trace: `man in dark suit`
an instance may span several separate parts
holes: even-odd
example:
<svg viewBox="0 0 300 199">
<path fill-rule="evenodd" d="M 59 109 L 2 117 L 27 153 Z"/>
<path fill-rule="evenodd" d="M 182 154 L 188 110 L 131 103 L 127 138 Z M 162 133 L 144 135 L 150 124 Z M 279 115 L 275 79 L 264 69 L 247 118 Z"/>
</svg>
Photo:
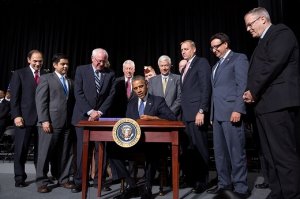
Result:
<svg viewBox="0 0 300 199">
<path fill-rule="evenodd" d="M 116 78 L 114 88 L 115 86 L 115 94 L 113 102 L 111 108 L 111 114 L 109 114 L 113 117 L 120 118 L 125 117 L 126 113 L 127 104 L 131 97 L 132 97 L 132 93 L 131 82 L 135 72 L 135 63 L 131 60 L 125 60 L 123 64 L 123 76 Z"/>
<path fill-rule="evenodd" d="M 5 98 L 5 92 L 2 90 L 0 90 L 0 140 L 1 140 L 5 130 L 8 124 L 8 122 L 10 118 L 10 103 Z"/>
<path fill-rule="evenodd" d="M 186 132 L 185 137 L 182 138 L 182 156 L 181 163 L 183 171 L 186 176 L 185 180 L 188 186 L 193 186 L 193 191 L 196 193 L 202 193 L 206 188 L 208 180 L 209 161 L 207 133 L 207 129 L 209 122 L 209 117 L 208 115 L 210 106 L 211 88 L 211 83 L 210 79 L 211 73 L 211 68 L 206 58 L 196 56 L 196 46 L 194 42 L 190 40 L 186 40 L 181 43 L 181 51 L 182 57 L 188 61 L 182 73 L 181 80 L 181 98 L 182 118 L 186 126 Z"/>
<path fill-rule="evenodd" d="M 91 57 L 92 63 L 88 65 L 78 66 L 76 70 L 75 79 L 74 84 L 75 82 L 74 92 L 76 101 L 72 118 L 72 124 L 76 126 L 77 123 L 81 120 L 97 121 L 101 117 L 107 114 L 113 100 L 114 95 L 115 91 L 113 86 L 115 79 L 115 74 L 109 67 L 108 55 L 107 51 L 101 48 L 98 48 L 93 50 Z M 77 143 L 77 172 L 74 180 L 76 187 L 72 189 L 72 192 L 76 193 L 81 191 L 82 187 L 82 180 L 81 182 L 82 174 L 82 150 L 83 132 L 83 128 L 79 127 L 76 127 Z M 98 161 L 98 156 L 96 153 L 95 157 L 96 161 L 96 166 Z M 98 152 L 98 147 L 96 143 L 95 151 Z M 97 182 L 96 177 L 93 182 Z M 97 165 L 96 168 L 97 171 Z"/>
<path fill-rule="evenodd" d="M 10 84 L 11 98 L 10 105 L 11 103 L 11 111 L 12 119 L 14 120 L 15 128 L 14 162 L 15 184 L 16 187 L 24 187 L 28 185 L 25 182 L 27 175 L 25 172 L 25 163 L 27 159 L 27 155 L 30 144 L 30 139 L 33 135 L 34 141 L 34 160 L 35 166 L 37 161 L 38 142 L 37 125 L 37 116 L 35 100 L 35 95 L 36 87 L 39 82 L 39 77 L 43 72 L 41 69 L 43 62 L 43 56 L 41 52 L 37 50 L 32 50 L 28 53 L 27 60 L 30 66 L 20 69 L 16 70 L 13 74 Z"/>
<path fill-rule="evenodd" d="M 170 109 L 165 102 L 164 98 L 157 96 L 152 95 L 148 92 L 148 88 L 146 80 L 143 76 L 135 76 L 132 81 L 132 88 L 135 94 L 137 94 L 133 98 L 128 104 L 127 108 L 126 117 L 134 119 L 141 119 L 148 120 L 159 119 L 176 120 L 176 116 Z M 146 179 L 146 183 L 142 192 L 141 199 L 148 199 L 152 198 L 152 185 L 156 169 L 155 165 L 158 160 L 157 154 L 154 149 L 156 147 L 151 147 L 151 143 L 144 146 L 146 158 L 146 173 L 145 175 Z M 145 104 L 144 105 L 144 112 L 141 112 L 141 103 Z"/>
<path fill-rule="evenodd" d="M 174 114 L 169 108 L 163 98 L 159 96 L 155 96 L 148 93 L 147 82 L 143 76 L 135 76 L 132 80 L 132 88 L 135 94 L 128 104 L 126 113 L 126 117 L 134 119 L 139 119 L 148 120 L 159 119 L 176 120 L 176 116 Z M 159 151 L 155 150 L 157 148 L 152 145 L 148 143 L 138 143 L 138 145 L 128 148 L 123 149 L 124 154 L 126 154 L 122 157 L 126 159 L 126 155 L 132 152 L 141 151 L 141 150 L 145 152 L 146 162 L 146 169 L 145 177 L 146 182 L 141 192 L 141 199 L 150 199 L 152 196 L 152 185 L 156 169 L 155 165 L 158 161 L 158 155 Z M 136 197 L 133 190 L 135 186 L 134 181 L 128 173 L 124 164 L 119 165 L 119 170 L 126 179 L 127 184 L 131 187 L 124 191 L 120 198 L 127 198 Z"/>
<path fill-rule="evenodd" d="M 216 168 L 218 175 L 218 188 L 208 193 L 220 193 L 224 190 L 233 188 L 233 192 L 241 198 L 247 198 L 249 195 L 247 181 L 247 161 L 245 147 L 245 137 L 244 124 L 242 120 L 244 114 L 246 114 L 246 107 L 243 98 L 243 94 L 246 88 L 248 68 L 249 68 L 249 63 L 246 55 L 231 51 L 230 46 L 230 38 L 224 33 L 217 33 L 211 37 L 210 41 L 211 49 L 215 56 L 219 58 L 217 64 L 213 66 L 211 78 L 212 86 L 211 109 L 211 113 L 210 117 L 213 125 L 213 144 Z"/>
<path fill-rule="evenodd" d="M 268 198 L 277 199 L 291 199 L 300 198 L 300 162 L 299 145 L 300 131 L 299 127 L 300 95 L 300 75 L 299 52 L 298 42 L 292 30 L 283 24 L 273 25 L 270 18 L 269 14 L 265 8 L 260 7 L 250 10 L 244 17 L 246 28 L 253 38 L 259 38 L 260 40 L 251 57 L 248 75 L 247 89 L 243 97 L 245 102 L 249 103 L 254 105 L 255 116 L 263 154 L 266 159 L 269 181 L 271 192 Z"/>
<path fill-rule="evenodd" d="M 49 184 L 49 180 L 47 176 L 48 171 L 44 171 L 44 168 L 48 168 L 49 162 L 51 163 L 51 169 L 52 175 L 58 180 L 58 184 L 63 187 L 69 189 L 75 186 L 69 181 L 69 177 L 72 160 L 71 150 L 72 142 L 71 119 L 75 101 L 74 94 L 74 86 L 73 81 L 66 76 L 69 65 L 68 57 L 63 54 L 55 54 L 52 59 L 53 65 L 55 72 L 41 76 L 40 82 L 36 90 L 36 104 L 38 117 L 39 137 L 39 145 L 37 166 L 36 179 L 37 187 L 38 187 L 37 191 L 41 193 L 46 193 L 52 191 L 47 185 Z"/>
</svg>

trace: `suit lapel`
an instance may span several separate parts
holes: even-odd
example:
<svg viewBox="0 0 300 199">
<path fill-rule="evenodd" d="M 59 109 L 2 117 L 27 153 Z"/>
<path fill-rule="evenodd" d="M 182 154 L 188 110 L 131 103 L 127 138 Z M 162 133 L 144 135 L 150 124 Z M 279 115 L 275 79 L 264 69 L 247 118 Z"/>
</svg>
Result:
<svg viewBox="0 0 300 199">
<path fill-rule="evenodd" d="M 153 105 L 153 101 L 151 96 L 152 95 L 148 94 L 148 97 L 144 111 L 144 114 L 148 115 L 146 114 L 150 113 L 150 109 L 151 110 Z"/>
<path fill-rule="evenodd" d="M 213 78 L 214 82 L 215 83 L 217 79 L 218 79 L 224 68 L 225 66 L 226 68 L 226 66 L 232 57 L 233 56 L 233 52 L 231 51 L 221 64 L 219 65 L 215 73 L 214 80 Z"/>
</svg>

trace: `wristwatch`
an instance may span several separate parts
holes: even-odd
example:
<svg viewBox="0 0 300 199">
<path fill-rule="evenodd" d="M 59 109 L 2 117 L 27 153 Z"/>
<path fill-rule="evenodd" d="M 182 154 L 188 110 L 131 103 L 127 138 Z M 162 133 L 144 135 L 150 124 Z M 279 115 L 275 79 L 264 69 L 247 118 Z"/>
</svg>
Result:
<svg viewBox="0 0 300 199">
<path fill-rule="evenodd" d="M 202 114 L 204 113 L 203 109 L 199 109 L 199 111 L 197 111 L 201 114 Z"/>
</svg>

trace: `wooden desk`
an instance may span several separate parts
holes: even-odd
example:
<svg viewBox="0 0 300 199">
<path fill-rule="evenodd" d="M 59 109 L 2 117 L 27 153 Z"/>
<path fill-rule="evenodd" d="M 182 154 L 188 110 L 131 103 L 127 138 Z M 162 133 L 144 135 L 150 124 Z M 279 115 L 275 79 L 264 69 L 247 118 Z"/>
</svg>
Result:
<svg viewBox="0 0 300 199">
<path fill-rule="evenodd" d="M 141 120 L 137 120 L 137 121 L 141 128 L 142 132 L 145 135 L 141 137 L 140 141 L 144 142 L 165 143 L 171 143 L 172 147 L 172 177 L 173 199 L 178 199 L 179 197 L 179 134 L 179 130 L 185 127 L 182 121 L 177 121 L 157 120 L 147 121 Z M 87 195 L 88 185 L 87 187 L 88 177 L 88 155 L 89 141 L 100 141 L 99 148 L 98 183 L 98 190 L 97 195 L 99 198 L 101 194 L 103 162 L 103 142 L 111 142 L 115 140 L 113 140 L 112 131 L 113 127 L 118 120 L 115 119 L 111 121 L 80 121 L 77 126 L 84 128 L 83 142 L 82 183 L 82 198 L 86 199 Z"/>
</svg>

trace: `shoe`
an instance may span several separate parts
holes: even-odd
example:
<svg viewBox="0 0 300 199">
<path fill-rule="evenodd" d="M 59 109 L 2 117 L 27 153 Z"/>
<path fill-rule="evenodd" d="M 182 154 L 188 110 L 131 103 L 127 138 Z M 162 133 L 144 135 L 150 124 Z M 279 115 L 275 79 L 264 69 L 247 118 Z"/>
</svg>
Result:
<svg viewBox="0 0 300 199">
<path fill-rule="evenodd" d="M 199 194 L 202 193 L 206 190 L 207 186 L 205 183 L 201 183 L 197 182 L 195 186 L 193 187 L 192 192 L 197 193 L 195 194 Z"/>
<path fill-rule="evenodd" d="M 226 189 L 220 188 L 217 186 L 216 186 L 212 188 L 207 190 L 206 192 L 210 194 L 219 194 L 225 190 Z"/>
<path fill-rule="evenodd" d="M 104 191 L 111 191 L 112 190 L 109 186 L 105 186 L 101 189 Z"/>
<path fill-rule="evenodd" d="M 141 193 L 141 199 L 151 199 L 152 197 L 152 188 L 150 187 L 144 186 L 144 187 Z"/>
<path fill-rule="evenodd" d="M 71 189 L 72 194 L 73 193 L 77 193 L 82 191 L 82 185 L 81 184 L 79 185 L 75 185 L 75 187 Z"/>
<path fill-rule="evenodd" d="M 38 186 L 37 192 L 42 193 L 47 193 L 51 191 L 51 189 L 46 186 L 48 185 L 43 185 L 39 187 Z"/>
<path fill-rule="evenodd" d="M 260 183 L 262 184 L 255 184 L 255 188 L 260 189 L 265 189 L 269 188 L 269 184 L 265 183 Z"/>
<path fill-rule="evenodd" d="M 250 192 L 242 193 L 234 192 L 235 195 L 240 199 L 248 199 L 246 198 L 250 197 L 251 193 L 250 195 Z"/>
<path fill-rule="evenodd" d="M 218 187 L 220 186 L 215 186 L 215 187 L 208 189 L 206 192 L 210 194 L 218 194 L 227 190 L 232 191 L 232 186 L 227 186 L 220 188 Z"/>
<path fill-rule="evenodd" d="M 105 185 L 107 186 L 102 186 L 102 190 L 105 191 L 111 191 L 112 190 L 109 186 Z M 93 187 L 97 189 L 98 188 L 98 184 L 93 184 Z"/>
<path fill-rule="evenodd" d="M 75 184 L 72 182 L 68 181 L 68 182 L 61 184 L 60 186 L 67 189 L 71 189 L 75 188 Z"/>
<path fill-rule="evenodd" d="M 15 187 L 24 188 L 22 187 L 26 187 L 29 185 L 23 181 L 20 182 L 15 182 Z"/>
<path fill-rule="evenodd" d="M 137 187 L 127 187 L 122 193 L 122 194 L 115 196 L 114 199 L 122 199 L 135 198 L 140 196 L 139 191 Z"/>
</svg>

